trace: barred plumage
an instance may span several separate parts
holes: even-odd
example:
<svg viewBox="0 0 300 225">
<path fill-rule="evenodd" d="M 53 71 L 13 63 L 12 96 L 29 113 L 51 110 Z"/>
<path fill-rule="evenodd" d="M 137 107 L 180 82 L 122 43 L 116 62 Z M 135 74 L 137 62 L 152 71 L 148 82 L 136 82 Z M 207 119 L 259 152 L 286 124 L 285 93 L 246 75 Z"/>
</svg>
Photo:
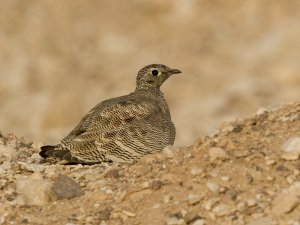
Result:
<svg viewBox="0 0 300 225">
<path fill-rule="evenodd" d="M 175 138 L 175 127 L 171 119 L 168 106 L 160 89 L 161 84 L 172 75 L 182 73 L 179 70 L 170 68 L 161 64 L 151 64 L 141 69 L 138 73 L 136 90 L 131 94 L 107 100 L 98 104 L 85 115 L 77 126 L 62 140 L 60 144 L 53 146 L 43 146 L 40 155 L 45 158 L 51 156 L 60 158 L 75 163 L 87 163 L 92 164 L 106 161 L 129 162 L 138 159 L 144 155 L 161 151 L 166 145 L 173 145 Z"/>
</svg>

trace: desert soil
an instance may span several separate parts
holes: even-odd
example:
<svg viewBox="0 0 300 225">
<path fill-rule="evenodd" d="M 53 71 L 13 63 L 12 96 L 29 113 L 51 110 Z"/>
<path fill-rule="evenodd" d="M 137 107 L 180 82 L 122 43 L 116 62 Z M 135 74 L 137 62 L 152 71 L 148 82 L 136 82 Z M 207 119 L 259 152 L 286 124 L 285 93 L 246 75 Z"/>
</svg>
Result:
<svg viewBox="0 0 300 225">
<path fill-rule="evenodd" d="M 140 224 L 191 225 L 233 224 L 262 225 L 300 225 L 300 164 L 299 160 L 300 148 L 300 102 L 293 102 L 271 110 L 259 109 L 256 114 L 248 118 L 222 123 L 215 134 L 199 138 L 190 146 L 179 148 L 170 147 L 159 153 L 147 156 L 132 164 L 68 165 L 43 160 L 38 154 L 40 143 L 34 143 L 11 134 L 2 133 L 0 137 L 0 224 L 100 224 L 104 225 L 125 224 L 136 225 Z"/>
</svg>

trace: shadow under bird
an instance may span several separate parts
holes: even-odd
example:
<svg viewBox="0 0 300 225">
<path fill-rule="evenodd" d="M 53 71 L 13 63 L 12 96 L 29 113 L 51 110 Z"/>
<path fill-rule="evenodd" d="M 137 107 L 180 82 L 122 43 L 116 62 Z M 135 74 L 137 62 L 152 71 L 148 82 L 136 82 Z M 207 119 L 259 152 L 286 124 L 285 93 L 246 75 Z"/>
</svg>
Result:
<svg viewBox="0 0 300 225">
<path fill-rule="evenodd" d="M 76 127 L 58 144 L 53 146 L 47 145 L 41 147 L 40 155 L 45 158 L 50 157 L 54 157 L 62 159 L 72 163 L 77 163 L 90 164 L 104 162 L 131 162 L 140 158 L 145 155 L 161 151 L 167 146 L 174 144 L 175 136 L 175 127 L 172 121 L 169 109 L 160 87 L 171 75 L 182 73 L 177 69 L 173 69 L 161 64 L 151 64 L 143 68 L 138 72 L 136 80 L 137 84 L 134 92 L 127 95 L 106 100 L 98 104 L 93 108 L 84 116 Z"/>
</svg>

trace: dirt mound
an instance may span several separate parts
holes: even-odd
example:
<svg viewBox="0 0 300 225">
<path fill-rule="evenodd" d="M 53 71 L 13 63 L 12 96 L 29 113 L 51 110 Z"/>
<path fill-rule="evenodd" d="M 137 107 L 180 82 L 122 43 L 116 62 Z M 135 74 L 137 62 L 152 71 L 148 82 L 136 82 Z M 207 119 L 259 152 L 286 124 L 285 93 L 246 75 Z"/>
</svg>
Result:
<svg viewBox="0 0 300 225">
<path fill-rule="evenodd" d="M 73 165 L 66 166 L 42 161 L 38 154 L 38 145 L 12 135 L 0 135 L 0 142 L 0 190 L 0 224 L 103 224 L 165 224 L 169 225 L 184 224 L 244 224 L 259 225 L 286 224 L 297 225 L 300 220 L 300 181 L 299 143 L 300 135 L 300 102 L 295 102 L 271 111 L 260 109 L 254 117 L 222 124 L 214 136 L 201 138 L 192 146 L 178 149 L 167 148 L 161 153 L 147 156 L 133 165 L 124 164 L 114 165 L 95 165 L 91 166 Z"/>
</svg>

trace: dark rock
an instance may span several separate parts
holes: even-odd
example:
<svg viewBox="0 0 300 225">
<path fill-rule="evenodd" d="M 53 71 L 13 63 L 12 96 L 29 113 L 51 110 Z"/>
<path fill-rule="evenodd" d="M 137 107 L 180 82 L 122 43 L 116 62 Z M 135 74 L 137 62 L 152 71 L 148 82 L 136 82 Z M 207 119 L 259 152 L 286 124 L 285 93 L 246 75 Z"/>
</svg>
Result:
<svg viewBox="0 0 300 225">
<path fill-rule="evenodd" d="M 109 220 L 110 218 L 112 209 L 110 208 L 105 208 L 105 209 L 100 211 L 98 217 L 98 218 L 100 221 L 105 220 Z"/>
<path fill-rule="evenodd" d="M 59 175 L 56 179 L 51 189 L 52 194 L 54 198 L 59 199 L 70 199 L 76 197 L 82 196 L 84 193 L 80 185 L 77 183 L 72 179 L 67 176 L 63 175 Z"/>
</svg>

